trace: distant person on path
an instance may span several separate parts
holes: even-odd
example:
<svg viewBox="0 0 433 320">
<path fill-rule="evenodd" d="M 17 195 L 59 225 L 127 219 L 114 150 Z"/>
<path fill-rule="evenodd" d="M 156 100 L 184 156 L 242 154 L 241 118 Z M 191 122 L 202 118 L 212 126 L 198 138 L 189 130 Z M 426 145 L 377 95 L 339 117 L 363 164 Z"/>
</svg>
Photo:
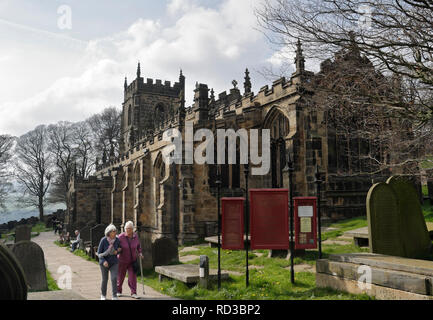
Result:
<svg viewBox="0 0 433 320">
<path fill-rule="evenodd" d="M 80 234 L 79 230 L 75 230 L 76 240 L 72 242 L 71 247 L 71 252 L 74 252 L 79 244 L 80 240 Z"/>
<path fill-rule="evenodd" d="M 118 257 L 119 259 L 119 272 L 117 284 L 117 290 L 119 297 L 122 292 L 122 288 L 125 276 L 128 270 L 128 284 L 131 291 L 131 296 L 136 299 L 138 299 L 137 292 L 137 271 L 139 270 L 134 270 L 134 263 L 137 267 L 137 257 L 142 258 L 142 251 L 139 239 L 136 233 L 133 232 L 134 226 L 132 221 L 128 221 L 125 225 L 123 233 L 119 235 L 119 239 L 121 248 L 122 249 Z"/>
<path fill-rule="evenodd" d="M 54 217 L 51 222 L 52 223 L 53 231 L 54 229 L 54 234 L 58 233 L 57 232 L 57 219 Z"/>
<path fill-rule="evenodd" d="M 63 229 L 63 224 L 60 220 L 56 220 L 55 229 L 55 235 L 57 231 L 59 235 L 62 233 Z"/>
<path fill-rule="evenodd" d="M 120 248 L 120 242 L 116 235 L 117 231 L 116 227 L 111 223 L 105 230 L 105 237 L 102 238 L 99 245 L 97 253 L 98 253 L 99 262 L 102 276 L 101 293 L 101 300 L 106 300 L 106 297 L 108 278 L 110 272 L 111 277 L 113 300 L 118 300 L 117 291 L 118 260 L 117 255 L 121 249 Z"/>
</svg>

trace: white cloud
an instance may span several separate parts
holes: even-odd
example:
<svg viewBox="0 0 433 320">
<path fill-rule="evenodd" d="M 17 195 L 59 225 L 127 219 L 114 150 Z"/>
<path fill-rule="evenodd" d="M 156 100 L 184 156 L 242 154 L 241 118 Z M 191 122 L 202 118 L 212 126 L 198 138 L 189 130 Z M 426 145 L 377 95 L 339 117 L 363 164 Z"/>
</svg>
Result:
<svg viewBox="0 0 433 320">
<path fill-rule="evenodd" d="M 197 1 L 193 0 L 172 0 L 168 3 L 167 8 L 167 13 L 171 16 L 177 16 L 189 11 L 196 7 Z"/>
<path fill-rule="evenodd" d="M 172 0 L 167 7 L 167 13 L 177 16 L 172 22 L 163 24 L 160 20 L 140 19 L 134 23 L 126 30 L 105 38 L 92 40 L 75 58 L 61 59 L 49 68 L 54 68 L 58 65 L 74 66 L 72 71 L 54 81 L 49 87 L 30 97 L 0 103 L 0 130 L 12 134 L 21 134 L 42 123 L 50 123 L 62 120 L 79 121 L 111 104 L 120 107 L 123 96 L 123 77 L 127 74 L 129 83 L 135 76 L 137 60 L 141 62 L 142 76 L 166 80 L 177 81 L 180 67 L 187 78 L 187 100 L 191 103 L 195 81 L 206 83 L 211 87 L 215 87 L 216 94 L 231 87 L 231 80 L 236 77 L 239 83 L 243 83 L 243 72 L 247 66 L 251 70 L 265 63 L 270 54 L 267 43 L 263 36 L 254 29 L 255 19 L 252 7 L 255 1 L 247 0 L 225 0 L 216 8 L 202 7 L 194 0 Z M 259 88 L 262 84 L 254 80 L 260 77 L 252 73 L 253 83 Z M 35 82 L 39 75 L 33 75 Z"/>
</svg>

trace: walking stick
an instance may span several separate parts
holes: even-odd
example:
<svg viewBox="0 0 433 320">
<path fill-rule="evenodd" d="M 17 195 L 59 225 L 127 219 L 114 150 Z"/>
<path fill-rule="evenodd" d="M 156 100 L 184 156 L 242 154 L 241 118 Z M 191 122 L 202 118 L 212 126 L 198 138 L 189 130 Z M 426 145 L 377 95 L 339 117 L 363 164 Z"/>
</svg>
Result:
<svg viewBox="0 0 433 320">
<path fill-rule="evenodd" d="M 138 255 L 138 251 L 137 253 L 138 258 L 139 256 L 140 266 L 141 276 L 141 280 L 143 288 L 143 295 L 145 295 L 144 283 L 143 278 L 143 272 L 142 261 L 142 257 Z"/>
</svg>

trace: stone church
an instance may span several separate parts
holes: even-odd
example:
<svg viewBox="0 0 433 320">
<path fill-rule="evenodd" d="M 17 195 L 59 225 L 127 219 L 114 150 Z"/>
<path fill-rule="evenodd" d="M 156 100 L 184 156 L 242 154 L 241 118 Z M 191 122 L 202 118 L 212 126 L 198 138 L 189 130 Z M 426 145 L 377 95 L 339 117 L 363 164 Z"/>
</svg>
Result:
<svg viewBox="0 0 433 320">
<path fill-rule="evenodd" d="M 139 63 L 135 79 L 130 84 L 125 77 L 121 124 L 120 153 L 117 157 L 103 158 L 94 176 L 87 179 L 71 178 L 68 196 L 68 213 L 67 222 L 70 227 L 93 223 L 113 223 L 120 228 L 127 221 L 133 221 L 142 240 L 152 244 L 159 239 L 170 239 L 177 244 L 193 241 L 203 237 L 216 234 L 217 213 L 216 186 L 216 165 L 180 164 L 167 165 L 162 159 L 161 151 L 168 144 L 162 138 L 164 130 L 175 128 L 185 135 L 185 122 L 192 121 L 195 129 L 206 128 L 214 132 L 218 129 L 271 129 L 271 168 L 266 176 L 249 176 L 249 188 L 288 188 L 288 173 L 283 170 L 287 163 L 286 150 L 290 150 L 294 163 L 294 196 L 316 196 L 315 173 L 317 164 L 322 174 L 322 215 L 334 219 L 345 218 L 365 214 L 365 198 L 372 181 L 370 176 L 359 175 L 354 177 L 334 174 L 350 166 L 344 150 L 336 137 L 335 129 L 326 122 L 325 114 L 315 106 L 315 89 L 320 75 L 339 68 L 342 60 L 372 65 L 352 49 L 344 49 L 333 60 L 329 59 L 322 63 L 320 72 L 316 74 L 305 69 L 305 61 L 300 43 L 298 43 L 295 61 L 296 70 L 289 79 L 283 77 L 260 89 L 258 93 L 253 93 L 248 69 L 246 70 L 242 89 L 238 88 L 235 80 L 229 92 L 222 92 L 218 96 L 205 84 L 197 83 L 194 92 L 194 101 L 192 107 L 185 107 L 185 76 L 180 72 L 179 81 L 173 84 L 167 81 L 143 79 Z M 244 196 L 245 181 L 244 166 L 238 163 L 221 165 L 221 196 Z"/>
</svg>

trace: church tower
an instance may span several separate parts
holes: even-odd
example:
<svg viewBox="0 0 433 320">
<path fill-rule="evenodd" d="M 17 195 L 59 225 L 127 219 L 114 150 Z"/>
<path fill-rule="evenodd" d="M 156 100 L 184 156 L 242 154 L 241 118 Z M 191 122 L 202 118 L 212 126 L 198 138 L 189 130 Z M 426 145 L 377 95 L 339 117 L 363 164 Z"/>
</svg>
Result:
<svg viewBox="0 0 433 320">
<path fill-rule="evenodd" d="M 155 80 L 147 78 L 145 82 L 142 76 L 140 62 L 138 62 L 135 81 L 134 79 L 129 85 L 126 78 L 124 84 L 124 101 L 122 105 L 121 133 L 120 152 L 124 153 L 131 149 L 146 135 L 157 132 L 163 128 L 165 121 L 171 119 L 178 110 L 184 104 L 185 84 L 185 76 L 180 71 L 179 81 L 171 85 L 170 80 L 163 83 L 160 79 Z"/>
</svg>

